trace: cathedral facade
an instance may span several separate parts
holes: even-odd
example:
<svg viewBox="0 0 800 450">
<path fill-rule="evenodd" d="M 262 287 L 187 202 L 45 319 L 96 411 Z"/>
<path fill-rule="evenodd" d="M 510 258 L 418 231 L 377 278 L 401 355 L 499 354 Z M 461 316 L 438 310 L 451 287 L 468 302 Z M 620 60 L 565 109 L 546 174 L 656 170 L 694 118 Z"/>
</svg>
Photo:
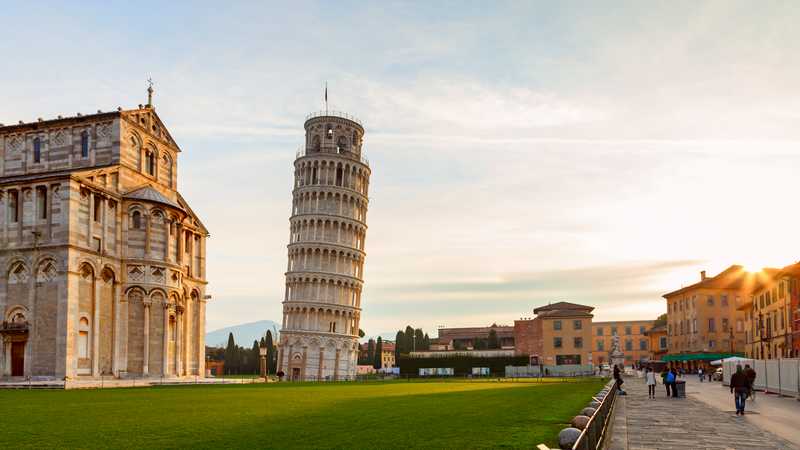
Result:
<svg viewBox="0 0 800 450">
<path fill-rule="evenodd" d="M 208 231 L 178 191 L 177 159 L 181 151 L 149 102 L 134 109 L 108 112 L 0 126 L 0 379 L 73 379 L 102 377 L 177 377 L 204 375 L 205 287 L 205 253 Z"/>
<path fill-rule="evenodd" d="M 366 218 L 371 170 L 362 152 L 364 129 L 357 120 L 342 113 L 327 112 L 310 115 L 305 122 L 306 142 L 297 155 L 294 165 L 294 183 L 285 295 L 283 302 L 283 321 L 280 335 L 279 368 L 291 380 L 338 380 L 353 379 L 356 375 L 365 254 Z"/>
</svg>

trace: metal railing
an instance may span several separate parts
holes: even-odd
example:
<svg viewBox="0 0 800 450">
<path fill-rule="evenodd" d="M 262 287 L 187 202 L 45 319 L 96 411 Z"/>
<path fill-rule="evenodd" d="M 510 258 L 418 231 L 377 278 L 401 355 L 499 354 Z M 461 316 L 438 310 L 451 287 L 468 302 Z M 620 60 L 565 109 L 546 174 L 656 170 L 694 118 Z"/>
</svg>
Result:
<svg viewBox="0 0 800 450">
<path fill-rule="evenodd" d="M 343 118 L 354 122 L 363 127 L 362 122 L 356 117 L 345 112 L 340 111 L 328 110 L 324 110 L 320 111 L 315 111 L 308 114 L 305 119 L 307 121 L 313 118 L 322 117 L 334 117 Z"/>
<path fill-rule="evenodd" d="M 578 439 L 571 449 L 576 450 L 596 450 L 601 449 L 613 416 L 613 408 L 616 398 L 618 390 L 613 379 L 606 385 L 610 389 L 607 395 L 602 399 L 594 397 L 594 400 L 600 401 L 600 404 L 581 433 Z"/>
<path fill-rule="evenodd" d="M 369 159 L 362 153 L 357 153 L 335 147 L 322 147 L 319 149 L 311 149 L 301 145 L 296 152 L 296 158 L 318 154 L 333 154 L 343 156 L 360 162 L 368 166 L 369 166 Z"/>
</svg>

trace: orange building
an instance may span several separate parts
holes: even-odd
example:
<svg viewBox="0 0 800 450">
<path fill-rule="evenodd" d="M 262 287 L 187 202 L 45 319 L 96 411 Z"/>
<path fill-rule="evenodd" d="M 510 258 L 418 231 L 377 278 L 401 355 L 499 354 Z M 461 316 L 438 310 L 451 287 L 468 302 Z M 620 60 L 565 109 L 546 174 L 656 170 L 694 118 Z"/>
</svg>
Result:
<svg viewBox="0 0 800 450">
<path fill-rule="evenodd" d="M 538 363 L 546 365 L 568 365 L 572 364 L 583 365 L 592 364 L 592 316 L 593 307 L 566 302 L 559 302 L 534 309 L 535 318 L 515 321 L 514 330 L 516 353 L 530 356 L 532 360 L 538 360 Z"/>
<path fill-rule="evenodd" d="M 651 359 L 650 341 L 646 333 L 654 324 L 654 320 L 637 320 L 633 321 L 618 321 L 592 322 L 592 347 L 594 364 L 607 364 L 609 360 L 609 354 L 612 348 L 613 335 L 619 336 L 619 349 L 624 355 L 626 365 L 631 365 Z"/>
</svg>

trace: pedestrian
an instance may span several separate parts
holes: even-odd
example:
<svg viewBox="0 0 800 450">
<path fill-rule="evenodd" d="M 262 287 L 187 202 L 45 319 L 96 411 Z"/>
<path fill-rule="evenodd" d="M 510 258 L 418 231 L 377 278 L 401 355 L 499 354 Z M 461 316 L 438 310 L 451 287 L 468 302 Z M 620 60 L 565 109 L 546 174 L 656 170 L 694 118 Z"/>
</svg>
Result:
<svg viewBox="0 0 800 450">
<path fill-rule="evenodd" d="M 756 379 L 756 375 L 757 375 L 755 370 L 751 368 L 749 364 L 746 364 L 744 370 L 745 375 L 748 381 L 748 397 L 752 398 L 753 401 L 755 401 L 755 391 L 754 384 Z"/>
<path fill-rule="evenodd" d="M 703 372 L 702 368 L 698 368 L 698 372 L 697 372 L 699 379 L 700 382 L 702 383 L 704 380 Z"/>
<path fill-rule="evenodd" d="M 655 399 L 656 376 L 654 372 L 651 367 L 646 367 L 645 378 L 646 384 L 648 387 L 648 391 L 649 399 Z"/>
<path fill-rule="evenodd" d="M 621 387 L 624 382 L 621 377 L 621 373 L 620 368 L 616 365 L 614 365 L 613 372 L 613 377 L 616 383 L 616 387 L 619 392 L 625 392 L 623 391 L 622 391 Z"/>
<path fill-rule="evenodd" d="M 707 375 L 708 379 L 709 382 L 713 381 L 712 378 L 712 373 L 710 370 Z"/>
<path fill-rule="evenodd" d="M 665 365 L 661 373 L 662 383 L 665 387 L 666 391 L 666 396 L 669 398 L 671 394 L 670 391 L 670 385 L 667 381 L 667 379 L 669 372 L 668 368 Z"/>
<path fill-rule="evenodd" d="M 736 372 L 731 376 L 730 385 L 730 391 L 734 394 L 735 398 L 736 414 L 739 415 L 744 415 L 745 405 L 746 398 L 749 390 L 748 387 L 748 380 L 741 366 L 742 365 L 736 365 Z"/>
<path fill-rule="evenodd" d="M 668 379 L 670 382 L 671 389 L 673 398 L 678 398 L 677 385 L 677 381 L 679 373 L 678 370 L 677 370 L 673 367 L 670 371 L 670 375 L 668 375 Z"/>
</svg>

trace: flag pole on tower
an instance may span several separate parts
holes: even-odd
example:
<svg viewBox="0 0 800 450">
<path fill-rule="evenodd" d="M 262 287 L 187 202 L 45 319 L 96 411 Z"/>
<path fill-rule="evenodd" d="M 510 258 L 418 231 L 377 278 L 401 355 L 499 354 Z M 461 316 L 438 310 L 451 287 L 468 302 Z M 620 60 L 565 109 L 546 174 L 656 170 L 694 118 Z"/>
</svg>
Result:
<svg viewBox="0 0 800 450">
<path fill-rule="evenodd" d="M 328 93 L 327 82 L 326 80 L 325 85 L 324 93 L 325 109 L 326 115 L 328 115 Z"/>
</svg>

